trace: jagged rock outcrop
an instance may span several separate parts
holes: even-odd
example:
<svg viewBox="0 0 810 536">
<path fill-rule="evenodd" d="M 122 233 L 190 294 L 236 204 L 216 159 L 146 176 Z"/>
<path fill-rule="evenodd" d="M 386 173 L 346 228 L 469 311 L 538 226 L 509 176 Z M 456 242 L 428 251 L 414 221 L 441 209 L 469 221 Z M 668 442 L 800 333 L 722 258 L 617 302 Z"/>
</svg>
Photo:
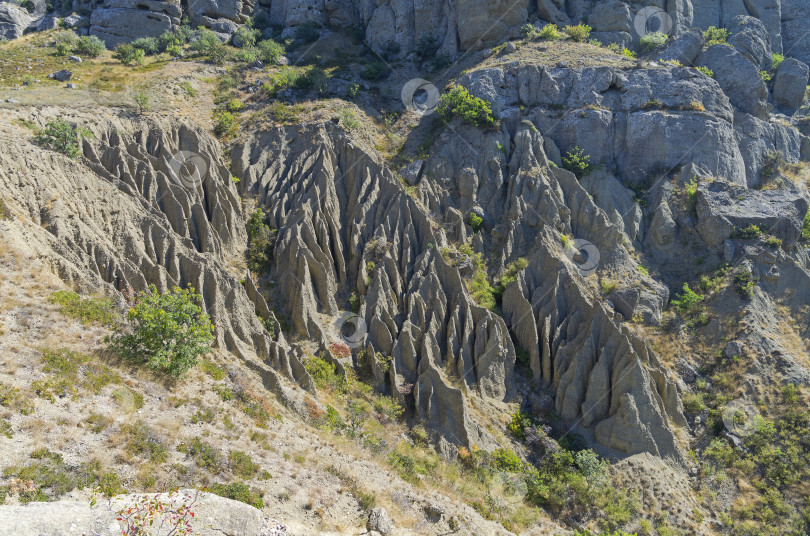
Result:
<svg viewBox="0 0 810 536">
<path fill-rule="evenodd" d="M 258 196 L 278 234 L 273 254 L 274 266 L 270 275 L 299 335 L 329 344 L 336 335 L 324 327 L 323 315 L 337 317 L 355 288 L 363 296 L 359 314 L 368 327 L 368 351 L 394 356 L 382 387 L 398 397 L 413 397 L 418 416 L 450 443 L 487 445 L 493 442 L 469 415 L 464 396 L 472 395 L 504 401 L 510 393 L 515 355 L 504 320 L 479 306 L 471 299 L 459 271 L 444 260 L 437 249 L 446 239 L 434 232 L 426 210 L 407 194 L 392 173 L 349 139 L 342 130 L 330 123 L 296 129 L 277 129 L 253 136 L 233 152 L 233 171 L 239 175 L 241 192 Z"/>
<path fill-rule="evenodd" d="M 5 2 L 0 5 L 0 39 L 15 39 L 20 37 L 32 21 L 27 11 L 15 4 L 9 2 Z"/>
<path fill-rule="evenodd" d="M 633 263 L 620 247 L 625 225 L 620 216 L 614 223 L 595 203 L 570 172 L 550 168 L 545 154 L 543 137 L 533 125 L 523 122 L 511 139 L 506 131 L 485 133 L 458 125 L 437 142 L 438 152 L 427 161 L 427 173 L 434 177 L 433 190 L 444 193 L 436 199 L 434 212 L 440 213 L 453 206 L 480 205 L 491 220 L 492 229 L 483 236 L 484 250 L 494 266 L 502 267 L 511 259 L 526 255 L 529 267 L 507 288 L 502 301 L 503 316 L 517 344 L 528 352 L 533 376 L 555 395 L 555 409 L 562 417 L 601 444 L 623 453 L 650 452 L 679 461 L 683 459 L 670 428 L 670 423 L 683 424 L 678 393 L 651 351 L 619 327 L 613 310 L 607 304 L 593 298 L 574 259 L 559 245 L 558 232 L 591 241 L 602 255 L 598 268 L 620 272 L 634 269 Z M 666 289 L 648 280 L 640 288 L 630 316 L 639 315 L 654 324 L 667 300 Z M 465 165 L 473 168 L 462 173 L 476 175 L 475 187 L 469 192 L 459 180 Z M 496 147 L 495 139 L 503 140 L 509 149 L 504 157 Z M 469 154 L 480 155 L 471 161 Z"/>
<path fill-rule="evenodd" d="M 785 189 L 773 190 L 749 190 L 731 186 L 721 181 L 701 185 L 698 190 L 696 207 L 698 220 L 697 229 L 709 247 L 717 247 L 735 232 L 756 225 L 764 232 L 779 237 L 788 249 L 792 248 L 801 236 L 804 217 L 808 211 L 808 203 L 805 195 L 794 186 Z"/>
<path fill-rule="evenodd" d="M 470 72 L 459 79 L 477 96 L 494 99 L 494 108 L 513 129 L 518 116 L 527 117 L 564 153 L 580 146 L 594 163 L 599 163 L 629 183 L 649 185 L 662 178 L 662 173 L 692 162 L 708 175 L 723 177 L 737 184 L 756 184 L 763 157 L 768 152 L 780 150 L 788 161 L 797 162 L 801 156 L 795 129 L 775 122 L 763 122 L 747 114 L 735 113 L 729 99 L 716 81 L 692 69 L 674 68 L 622 70 L 605 67 L 576 69 L 530 65 L 510 65 Z M 753 78 L 754 92 L 741 90 L 737 96 L 751 104 L 752 111 L 764 113 L 767 95 L 758 72 Z M 736 54 L 746 67 L 756 71 L 754 65 L 728 46 L 718 46 L 723 54 Z M 756 126 L 755 145 L 748 142 L 752 124 Z M 486 88 L 498 87 L 497 93 Z M 528 109 L 520 113 L 520 105 Z"/>
<path fill-rule="evenodd" d="M 139 1 L 135 7 L 132 2 L 124 0 L 107 0 L 104 5 L 93 10 L 90 17 L 90 34 L 97 36 L 105 42 L 108 48 L 112 48 L 118 44 L 128 42 L 141 37 L 158 36 L 173 27 L 179 24 L 182 16 L 182 8 L 179 0 L 160 1 L 156 0 L 147 0 Z"/>
<path fill-rule="evenodd" d="M 5 533 L 21 535 L 46 534 L 50 536 L 71 536 L 77 534 L 93 534 L 99 536 L 119 536 L 127 528 L 125 522 L 120 519 L 118 512 L 132 506 L 146 497 L 156 499 L 166 506 L 172 505 L 176 508 L 182 505 L 192 505 L 193 516 L 188 518 L 190 529 L 200 536 L 225 536 L 229 535 L 262 536 L 265 520 L 259 510 L 247 504 L 208 493 L 191 490 L 180 490 L 172 495 L 165 493 L 141 495 L 137 494 L 119 495 L 110 500 L 99 500 L 95 507 L 91 507 L 89 501 L 62 500 L 53 502 L 34 502 L 18 506 L 0 506 L 0 525 Z M 160 513 L 156 512 L 156 523 L 160 522 Z"/>
<path fill-rule="evenodd" d="M 254 312 L 255 306 L 239 282 L 242 272 L 230 273 L 224 268 L 232 262 L 239 262 L 247 242 L 239 199 L 229 173 L 219 156 L 218 142 L 195 125 L 173 120 L 140 121 L 118 116 L 100 117 L 58 109 L 48 109 L 34 114 L 34 120 L 43 123 L 55 114 L 79 122 L 94 134 L 82 142 L 82 157 L 76 161 L 33 145 L 24 131 L 19 131 L 0 156 L 0 176 L 6 204 L 29 217 L 12 221 L 12 230 L 52 263 L 61 277 L 87 291 L 141 290 L 151 283 L 160 288 L 191 285 L 202 294 L 204 305 L 216 328 L 216 343 L 249 362 L 284 401 L 295 402 L 299 396 L 284 386 L 283 377 L 311 390 L 312 384 L 298 358 L 285 342 L 272 340 Z M 4 114 L 9 122 L 16 116 Z"/>
</svg>

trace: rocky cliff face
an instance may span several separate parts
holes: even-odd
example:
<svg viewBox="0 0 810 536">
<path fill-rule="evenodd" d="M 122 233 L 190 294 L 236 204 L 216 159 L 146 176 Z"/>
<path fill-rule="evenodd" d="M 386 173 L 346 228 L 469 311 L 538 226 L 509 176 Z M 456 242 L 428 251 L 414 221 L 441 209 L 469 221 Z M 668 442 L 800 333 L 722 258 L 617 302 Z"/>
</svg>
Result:
<svg viewBox="0 0 810 536">
<path fill-rule="evenodd" d="M 243 274 L 225 268 L 241 257 L 247 242 L 239 198 L 227 169 L 219 158 L 218 142 L 197 127 L 174 121 L 144 123 L 120 117 L 103 119 L 52 108 L 35 117 L 42 122 L 56 114 L 81 120 L 94 134 L 84 141 L 82 164 L 53 153 L 43 154 L 26 140 L 30 135 L 14 126 L 11 141 L 4 153 L 1 175 L 8 203 L 18 205 L 30 218 L 30 225 L 19 222 L 15 230 L 55 265 L 60 276 L 86 290 L 141 290 L 152 284 L 162 288 L 191 285 L 203 295 L 205 306 L 217 329 L 217 344 L 246 359 L 250 358 L 271 385 L 282 392 L 279 375 L 311 389 L 311 381 L 285 341 L 273 341 L 254 313 L 254 306 L 239 279 Z M 182 167 L 186 154 L 198 155 L 198 173 L 187 174 Z M 272 369 L 260 365 L 261 360 L 273 365 Z M 90 209 L 76 212 L 79 205 Z"/>
<path fill-rule="evenodd" d="M 593 28 L 592 37 L 606 43 L 615 43 L 637 49 L 641 36 L 648 32 L 662 30 L 676 37 L 694 28 L 704 30 L 711 26 L 733 29 L 736 17 L 745 16 L 757 19 L 766 40 L 762 50 L 784 53 L 805 63 L 810 63 L 810 42 L 804 30 L 810 22 L 810 6 L 800 0 L 770 0 L 759 2 L 736 0 L 662 0 L 643 5 L 619 0 L 608 2 L 593 0 L 546 0 L 509 2 L 388 0 L 376 3 L 363 0 L 320 0 L 304 3 L 293 0 L 224 1 L 192 0 L 188 2 L 147 0 L 136 5 L 118 0 L 80 0 L 73 7 L 89 13 L 89 32 L 102 38 L 110 46 L 144 36 L 155 36 L 176 25 L 185 17 L 194 26 L 207 26 L 227 37 L 252 16 L 263 11 L 271 23 L 285 28 L 308 24 L 335 30 L 362 28 L 368 43 L 377 51 L 389 50 L 393 43 L 405 57 L 424 39 L 434 40 L 440 53 L 454 55 L 467 50 L 483 48 L 517 35 L 521 25 L 537 21 L 565 25 L 585 22 Z M 27 26 L 38 24 L 24 11 L 11 6 L 0 12 L 0 29 L 8 39 L 18 37 Z"/>
</svg>

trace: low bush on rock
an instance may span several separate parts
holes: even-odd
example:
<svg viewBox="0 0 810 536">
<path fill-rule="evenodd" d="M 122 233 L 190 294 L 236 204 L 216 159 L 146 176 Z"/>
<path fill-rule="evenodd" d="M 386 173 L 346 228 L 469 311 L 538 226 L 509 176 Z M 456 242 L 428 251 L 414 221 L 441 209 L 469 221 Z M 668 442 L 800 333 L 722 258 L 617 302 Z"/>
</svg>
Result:
<svg viewBox="0 0 810 536">
<path fill-rule="evenodd" d="M 496 122 L 489 102 L 474 96 L 463 86 L 453 86 L 451 90 L 441 96 L 439 105 L 437 111 L 443 119 L 449 120 L 456 116 L 468 123 L 482 128 L 486 128 L 495 126 Z"/>
<path fill-rule="evenodd" d="M 576 42 L 585 42 L 591 34 L 592 28 L 586 24 L 580 23 L 581 24 L 566 26 L 565 28 L 565 32 L 569 37 L 572 40 Z"/>
<path fill-rule="evenodd" d="M 590 162 L 590 155 L 585 154 L 583 149 L 579 147 L 576 147 L 568 152 L 562 159 L 563 169 L 572 172 L 579 179 L 580 179 L 589 174 L 593 168 Z"/>
<path fill-rule="evenodd" d="M 710 46 L 718 44 L 727 44 L 727 40 L 730 35 L 729 30 L 724 28 L 718 28 L 714 26 L 710 26 L 704 33 L 704 38 L 706 42 L 706 46 Z"/>
<path fill-rule="evenodd" d="M 647 34 L 640 39 L 640 43 L 643 51 L 648 52 L 660 47 L 666 44 L 668 38 L 667 34 L 660 32 L 653 32 L 648 34 Z"/>
<path fill-rule="evenodd" d="M 89 131 L 79 128 L 60 118 L 57 118 L 47 123 L 45 128 L 38 131 L 33 140 L 38 144 L 42 146 L 61 153 L 71 158 L 75 158 L 79 156 L 79 142 L 82 136 L 86 137 L 90 135 Z"/>
</svg>

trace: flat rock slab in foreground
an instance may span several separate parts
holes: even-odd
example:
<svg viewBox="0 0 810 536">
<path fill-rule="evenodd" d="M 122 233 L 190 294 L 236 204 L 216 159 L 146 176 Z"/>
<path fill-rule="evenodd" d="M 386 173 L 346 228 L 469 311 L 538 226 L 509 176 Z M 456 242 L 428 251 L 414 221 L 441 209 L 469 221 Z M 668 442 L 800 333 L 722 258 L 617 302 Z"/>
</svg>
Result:
<svg viewBox="0 0 810 536">
<path fill-rule="evenodd" d="M 116 496 L 112 501 L 102 500 L 93 508 L 86 502 L 68 500 L 44 503 L 31 503 L 19 506 L 0 506 L 0 524 L 3 534 L 13 534 L 19 536 L 37 536 L 41 535 L 56 536 L 120 536 L 127 526 L 122 522 L 116 521 L 117 512 L 133 505 L 145 497 L 159 497 L 164 503 L 168 502 L 168 494 L 137 494 Z M 191 522 L 193 533 L 202 536 L 262 536 L 264 520 L 260 510 L 246 504 L 207 493 L 200 493 L 192 510 L 195 515 Z M 175 506 L 179 506 L 183 491 L 174 495 Z M 196 491 L 189 490 L 184 492 L 193 498 Z"/>
</svg>

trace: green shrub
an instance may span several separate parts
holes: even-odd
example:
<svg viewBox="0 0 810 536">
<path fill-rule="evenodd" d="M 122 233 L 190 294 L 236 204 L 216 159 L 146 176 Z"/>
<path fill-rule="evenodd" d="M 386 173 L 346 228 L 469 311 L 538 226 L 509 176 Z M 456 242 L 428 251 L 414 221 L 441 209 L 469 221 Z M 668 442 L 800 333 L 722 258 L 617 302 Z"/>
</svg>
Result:
<svg viewBox="0 0 810 536">
<path fill-rule="evenodd" d="M 35 137 L 35 142 L 42 146 L 64 154 L 70 158 L 75 158 L 79 156 L 79 142 L 82 136 L 90 135 L 86 131 L 72 125 L 59 117 L 46 124 L 46 127 L 38 132 Z"/>
<path fill-rule="evenodd" d="M 3 476 L 7 478 L 13 477 L 31 483 L 33 489 L 28 489 L 19 493 L 19 500 L 23 503 L 52 501 L 75 489 L 83 489 L 89 487 L 100 487 L 100 490 L 106 497 L 125 492 L 121 485 L 120 481 L 114 473 L 104 473 L 100 463 L 95 460 L 75 466 L 66 464 L 60 454 L 51 452 L 46 447 L 32 453 L 31 458 L 35 460 L 23 466 L 8 466 L 3 469 Z"/>
<path fill-rule="evenodd" d="M 733 238 L 746 239 L 756 239 L 762 236 L 762 231 L 756 224 L 752 224 L 747 227 L 739 229 L 735 229 L 732 235 Z"/>
<path fill-rule="evenodd" d="M 706 42 L 706 46 L 711 46 L 717 44 L 727 44 L 727 40 L 730 34 L 729 30 L 724 28 L 717 28 L 714 26 L 710 26 L 704 33 L 704 38 Z"/>
<path fill-rule="evenodd" d="M 562 37 L 556 24 L 550 23 L 544 26 L 540 32 L 539 35 L 540 38 L 546 40 L 558 40 Z"/>
<path fill-rule="evenodd" d="M 201 297 L 193 288 L 181 289 L 177 287 L 161 294 L 153 284 L 148 290 L 140 293 L 128 313 L 127 318 L 129 325 L 129 330 L 118 329 L 113 340 L 113 347 L 126 359 L 145 363 L 152 370 L 169 374 L 175 378 L 180 378 L 188 370 L 195 365 L 201 356 L 209 351 L 214 338 L 214 328 L 208 316 L 201 307 Z"/>
<path fill-rule="evenodd" d="M 195 437 L 190 444 L 182 443 L 178 446 L 178 450 L 192 457 L 197 465 L 202 468 L 206 469 L 215 474 L 221 473 L 222 468 L 218 453 L 214 447 L 200 439 L 199 437 Z"/>
<path fill-rule="evenodd" d="M 137 90 L 133 95 L 133 99 L 139 115 L 141 115 L 149 109 L 149 103 L 150 97 L 146 92 L 142 90 Z"/>
<path fill-rule="evenodd" d="M 696 68 L 698 71 L 711 78 L 714 78 L 714 72 L 709 68 L 705 66 L 697 66 Z"/>
<path fill-rule="evenodd" d="M 316 27 L 311 24 L 304 24 L 295 28 L 295 38 L 300 41 L 306 44 L 314 42 L 320 37 L 320 33 Z"/>
<path fill-rule="evenodd" d="M 256 44 L 259 36 L 261 32 L 259 30 L 252 28 L 250 24 L 245 24 L 247 25 L 240 26 L 234 34 L 232 40 L 233 45 L 239 48 L 246 48 L 254 47 Z"/>
<path fill-rule="evenodd" d="M 107 49 L 103 41 L 96 36 L 83 36 L 78 39 L 75 49 L 75 52 L 84 56 L 92 58 L 96 58 Z"/>
<path fill-rule="evenodd" d="M 158 52 L 167 52 L 173 55 L 182 55 L 180 54 L 172 54 L 170 50 L 174 49 L 181 52 L 183 46 L 189 42 L 190 32 L 187 32 L 179 30 L 168 30 L 157 38 L 158 46 Z"/>
<path fill-rule="evenodd" d="M 350 131 L 358 129 L 363 125 L 359 118 L 356 111 L 352 107 L 345 106 L 338 111 L 338 115 L 340 122 L 346 129 Z"/>
<path fill-rule="evenodd" d="M 590 163 L 590 155 L 586 155 L 583 149 L 577 146 L 566 154 L 562 159 L 563 168 L 573 173 L 579 179 L 580 179 L 589 174 L 593 169 Z"/>
<path fill-rule="evenodd" d="M 206 28 L 200 26 L 193 34 L 190 40 L 190 49 L 202 55 L 209 55 L 221 46 L 222 43 L 216 33 Z"/>
<path fill-rule="evenodd" d="M 630 59 L 635 59 L 637 55 L 636 54 L 635 52 L 625 47 L 621 49 L 621 54 L 627 58 Z"/>
<path fill-rule="evenodd" d="M 146 55 L 153 55 L 158 54 L 161 50 L 161 43 L 157 37 L 143 37 L 135 40 L 130 43 L 134 48 L 143 50 Z"/>
<path fill-rule="evenodd" d="M 810 211 L 809 209 L 804 218 L 801 237 L 802 241 L 806 242 L 810 241 Z"/>
<path fill-rule="evenodd" d="M 749 298 L 753 296 L 753 290 L 756 283 L 750 271 L 746 267 L 742 266 L 734 272 L 734 282 L 735 288 L 742 298 Z"/>
<path fill-rule="evenodd" d="M 468 222 L 474 233 L 476 233 L 482 229 L 484 221 L 482 217 L 471 211 L 468 216 Z"/>
<path fill-rule="evenodd" d="M 530 416 L 528 414 L 518 411 L 517 413 L 513 414 L 511 422 L 507 426 L 507 430 L 512 437 L 521 440 L 525 440 L 525 428 L 532 424 Z"/>
<path fill-rule="evenodd" d="M 760 171 L 760 178 L 766 180 L 771 178 L 781 171 L 786 167 L 786 163 L 784 155 L 781 151 L 772 151 L 765 154 L 765 155 L 762 167 Z"/>
<path fill-rule="evenodd" d="M 166 448 L 152 429 L 141 421 L 136 421 L 135 423 L 122 425 L 121 432 L 125 437 L 125 451 L 131 456 L 136 456 L 147 459 L 155 463 L 161 463 L 167 460 L 168 453 Z"/>
<path fill-rule="evenodd" d="M 641 47 L 643 51 L 648 52 L 660 47 L 666 44 L 668 38 L 667 34 L 660 32 L 653 32 L 645 35 L 641 37 L 640 41 Z"/>
<path fill-rule="evenodd" d="M 78 36 L 71 30 L 63 30 L 57 32 L 54 36 L 54 40 L 53 45 L 56 50 L 56 54 L 59 56 L 66 56 L 72 54 L 78 42 Z"/>
<path fill-rule="evenodd" d="M 228 50 L 226 46 L 220 42 L 207 51 L 208 60 L 212 63 L 216 65 L 222 65 L 228 57 Z"/>
<path fill-rule="evenodd" d="M 211 486 L 209 491 L 217 495 L 230 499 L 239 501 L 250 505 L 259 509 L 263 508 L 264 504 L 261 494 L 257 491 L 252 489 L 246 484 L 242 482 L 236 482 L 229 484 L 216 483 Z"/>
<path fill-rule="evenodd" d="M 475 301 L 478 305 L 493 311 L 497 308 L 497 303 L 494 290 L 487 278 L 486 268 L 481 258 L 481 253 L 472 255 L 476 267 L 469 284 L 470 293 Z"/>
<path fill-rule="evenodd" d="M 575 25 L 570 25 L 565 27 L 565 32 L 573 41 L 580 42 L 585 42 L 588 38 L 592 29 L 591 27 L 582 23 Z"/>
<path fill-rule="evenodd" d="M 83 298 L 74 292 L 66 291 L 56 291 L 49 298 L 50 303 L 59 305 L 61 314 L 79 319 L 82 323 L 86 325 L 94 323 L 111 326 L 115 323 L 118 317 L 112 300 L 108 298 Z"/>
<path fill-rule="evenodd" d="M 617 290 L 619 286 L 617 282 L 609 280 L 600 280 L 600 287 L 602 294 L 606 296 L 612 293 Z"/>
<path fill-rule="evenodd" d="M 782 245 L 782 240 L 778 238 L 773 236 L 769 236 L 764 241 L 767 246 L 773 249 L 779 249 Z"/>
<path fill-rule="evenodd" d="M 322 358 L 318 357 L 311 357 L 305 361 L 305 368 L 318 388 L 342 391 L 345 386 L 345 379 L 336 370 L 334 365 Z"/>
<path fill-rule="evenodd" d="M 249 241 L 247 255 L 247 266 L 250 271 L 261 275 L 271 268 L 272 249 L 274 244 L 275 232 L 271 230 L 265 222 L 266 217 L 262 209 L 257 207 L 255 211 L 252 213 L 248 222 L 248 235 Z"/>
<path fill-rule="evenodd" d="M 373 62 L 363 67 L 360 74 L 362 78 L 372 81 L 378 81 L 383 80 L 389 76 L 390 70 L 388 66 L 383 62 Z"/>
<path fill-rule="evenodd" d="M 269 81 L 263 85 L 263 91 L 270 97 L 274 97 L 281 91 L 296 85 L 299 74 L 294 68 L 284 66 L 278 72 L 270 76 Z"/>
<path fill-rule="evenodd" d="M 704 300 L 705 296 L 694 292 L 689 286 L 688 283 L 684 283 L 682 290 L 684 291 L 675 298 L 671 302 L 678 310 L 680 313 L 684 314 L 688 313 L 702 301 Z"/>
<path fill-rule="evenodd" d="M 435 72 L 444 69 L 448 68 L 452 63 L 452 57 L 448 54 L 442 53 L 436 55 L 429 60 L 429 68 L 431 72 Z"/>
<path fill-rule="evenodd" d="M 232 472 L 241 478 L 247 480 L 253 478 L 259 471 L 260 467 L 258 464 L 254 463 L 250 456 L 243 452 L 237 451 L 232 451 L 229 455 L 229 460 Z"/>
<path fill-rule="evenodd" d="M 702 412 L 706 407 L 703 401 L 703 395 L 699 394 L 690 394 L 683 397 L 683 403 L 684 409 L 688 414 L 696 415 Z"/>
<path fill-rule="evenodd" d="M 34 412 L 34 406 L 30 398 L 24 394 L 21 390 L 9 385 L 0 382 L 0 406 L 16 411 L 23 415 L 28 415 Z"/>
<path fill-rule="evenodd" d="M 267 39 L 259 42 L 257 46 L 259 51 L 259 58 L 265 63 L 269 65 L 273 65 L 278 63 L 279 59 L 284 53 L 284 48 L 282 45 L 271 39 Z"/>
<path fill-rule="evenodd" d="M 254 46 L 246 46 L 239 49 L 234 53 L 233 58 L 236 62 L 246 63 L 250 64 L 256 62 L 259 57 L 259 53 L 258 49 Z"/>
<path fill-rule="evenodd" d="M 514 451 L 504 448 L 494 450 L 491 454 L 491 459 L 493 464 L 496 468 L 510 472 L 518 472 L 523 468 L 523 463 Z"/>
<path fill-rule="evenodd" d="M 776 72 L 781 65 L 784 60 L 785 60 L 785 56 L 781 54 L 777 53 L 773 53 L 772 57 L 771 68 L 771 72 Z"/>
<path fill-rule="evenodd" d="M 534 37 L 538 34 L 538 31 L 534 24 L 528 23 L 523 25 L 520 29 L 520 33 L 522 37 L 530 39 Z"/>
<path fill-rule="evenodd" d="M 236 119 L 231 112 L 224 110 L 216 110 L 213 115 L 214 123 L 214 131 L 217 136 L 224 137 L 229 137 L 236 134 Z"/>
<path fill-rule="evenodd" d="M 299 89 L 314 89 L 320 94 L 325 94 L 328 89 L 327 85 L 328 81 L 328 75 L 323 69 L 316 67 L 312 67 L 306 71 L 303 75 L 299 76 L 295 79 L 294 86 Z"/>
<path fill-rule="evenodd" d="M 470 94 L 468 90 L 462 86 L 453 86 L 450 91 L 442 95 L 437 110 L 441 117 L 448 121 L 455 116 L 460 118 L 464 121 L 482 128 L 492 127 L 496 124 L 491 107 L 490 103 L 484 100 Z"/>
<path fill-rule="evenodd" d="M 145 54 L 144 50 L 135 47 L 129 44 L 120 44 L 116 46 L 113 56 L 113 58 L 117 59 L 125 65 L 131 65 L 133 64 L 140 65 L 144 62 Z"/>
<path fill-rule="evenodd" d="M 277 101 L 270 104 L 267 108 L 267 113 L 276 121 L 282 124 L 294 124 L 300 122 L 300 117 L 303 111 L 302 106 L 296 104 L 294 105 L 288 105 L 282 102 Z"/>
</svg>

